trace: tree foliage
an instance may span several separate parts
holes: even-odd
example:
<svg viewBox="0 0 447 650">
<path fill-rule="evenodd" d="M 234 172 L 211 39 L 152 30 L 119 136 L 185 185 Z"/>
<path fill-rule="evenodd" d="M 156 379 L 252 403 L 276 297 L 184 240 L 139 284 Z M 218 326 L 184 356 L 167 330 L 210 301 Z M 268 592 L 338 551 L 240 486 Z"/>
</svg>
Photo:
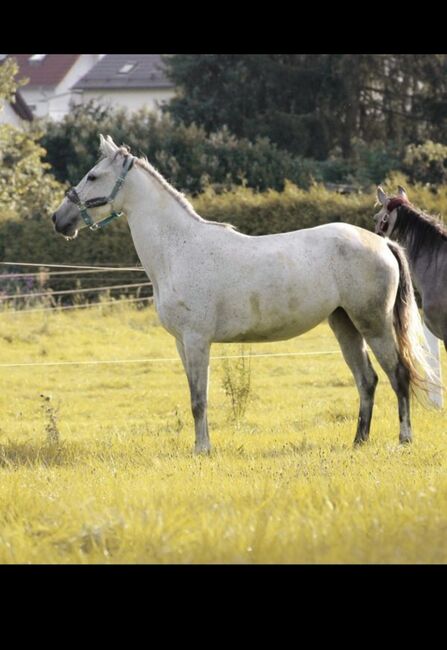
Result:
<svg viewBox="0 0 447 650">
<path fill-rule="evenodd" d="M 64 187 L 48 172 L 50 165 L 41 161 L 46 153 L 37 140 L 42 136 L 41 132 L 26 132 L 7 124 L 0 124 L 0 218 L 7 216 L 16 216 L 22 218 L 38 218 L 48 216 L 62 199 Z"/>
<path fill-rule="evenodd" d="M 293 153 L 324 161 L 331 155 L 352 158 L 354 142 L 397 149 L 402 156 L 406 145 L 421 142 L 425 139 L 436 139 L 447 145 L 447 55 L 329 54 L 286 54 L 242 55 L 178 54 L 165 57 L 168 73 L 181 92 L 166 108 L 175 120 L 189 124 L 195 121 L 211 133 L 225 125 L 239 137 L 266 136 L 280 147 Z"/>
<path fill-rule="evenodd" d="M 8 124 L 0 124 L 0 218 L 11 217 L 27 218 L 45 216 L 49 214 L 53 206 L 60 201 L 63 195 L 63 186 L 49 173 L 50 165 L 42 161 L 46 152 L 38 142 L 42 135 L 40 130 L 31 127 L 25 131 Z M 0 104 L 6 101 L 12 101 L 15 93 L 20 83 L 15 78 L 18 71 L 17 65 L 14 60 L 7 59 L 0 67 Z"/>
<path fill-rule="evenodd" d="M 110 135 L 119 144 L 127 144 L 136 155 L 146 155 L 151 163 L 179 190 L 192 194 L 200 193 L 211 183 L 215 189 L 225 190 L 235 185 L 247 185 L 261 191 L 270 188 L 282 189 L 287 178 L 302 186 L 308 186 L 319 169 L 312 163 L 282 150 L 265 138 L 258 137 L 251 141 L 246 138 L 237 138 L 226 126 L 208 135 L 204 128 L 196 125 L 175 124 L 169 116 L 159 117 L 144 109 L 129 115 L 124 109 L 103 108 L 94 101 L 82 106 L 78 104 L 61 122 L 47 122 L 42 142 L 47 152 L 47 157 L 58 179 L 76 184 L 98 160 L 99 133 Z"/>
<path fill-rule="evenodd" d="M 18 72 L 18 65 L 14 59 L 6 59 L 0 66 L 0 109 L 1 111 L 4 101 L 11 101 L 20 83 L 15 78 Z"/>
<path fill-rule="evenodd" d="M 445 185 L 447 181 L 447 146 L 429 140 L 419 145 L 409 145 L 407 148 L 403 166 L 404 171 L 408 174 L 412 182 L 416 182 L 430 184 L 441 184 Z"/>
</svg>

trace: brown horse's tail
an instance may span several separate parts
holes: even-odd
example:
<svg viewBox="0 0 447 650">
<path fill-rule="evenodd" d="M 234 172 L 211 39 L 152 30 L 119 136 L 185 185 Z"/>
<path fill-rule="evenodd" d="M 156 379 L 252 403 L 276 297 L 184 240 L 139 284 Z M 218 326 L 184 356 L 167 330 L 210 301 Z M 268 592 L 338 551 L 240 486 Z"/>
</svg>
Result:
<svg viewBox="0 0 447 650">
<path fill-rule="evenodd" d="M 433 408 L 434 404 L 429 395 L 431 388 L 439 384 L 429 363 L 430 353 L 423 330 L 422 321 L 418 309 L 414 293 L 408 262 L 401 246 L 388 240 L 388 246 L 398 262 L 400 276 L 394 311 L 394 325 L 400 357 L 409 374 L 411 392 L 424 406 Z"/>
</svg>

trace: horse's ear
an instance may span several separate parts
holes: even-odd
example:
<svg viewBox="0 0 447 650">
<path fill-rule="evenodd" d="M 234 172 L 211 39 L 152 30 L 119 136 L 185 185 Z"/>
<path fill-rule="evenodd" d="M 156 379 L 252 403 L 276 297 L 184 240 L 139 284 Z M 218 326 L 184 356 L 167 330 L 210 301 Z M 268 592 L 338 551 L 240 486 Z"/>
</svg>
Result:
<svg viewBox="0 0 447 650">
<path fill-rule="evenodd" d="M 387 197 L 381 186 L 378 186 L 377 191 L 377 199 L 380 204 L 385 205 L 387 200 Z"/>
<path fill-rule="evenodd" d="M 110 137 L 108 135 L 106 140 L 102 134 L 100 134 L 100 150 L 103 155 L 107 157 L 113 157 L 118 149 L 118 148 Z"/>
<path fill-rule="evenodd" d="M 113 147 L 117 149 L 118 148 L 116 144 L 114 142 L 110 135 L 107 135 L 106 139 L 109 144 L 113 146 Z"/>
<path fill-rule="evenodd" d="M 398 188 L 398 195 L 406 201 L 408 201 L 408 197 L 405 190 L 402 186 L 399 185 Z"/>
</svg>

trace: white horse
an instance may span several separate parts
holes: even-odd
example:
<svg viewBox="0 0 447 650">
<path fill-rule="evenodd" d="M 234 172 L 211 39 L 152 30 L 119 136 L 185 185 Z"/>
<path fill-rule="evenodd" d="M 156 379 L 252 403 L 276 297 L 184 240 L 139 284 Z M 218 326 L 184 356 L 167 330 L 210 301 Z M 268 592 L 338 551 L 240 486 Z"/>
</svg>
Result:
<svg viewBox="0 0 447 650">
<path fill-rule="evenodd" d="M 133 240 L 141 262 L 153 284 L 155 304 L 161 323 L 173 335 L 188 378 L 195 429 L 195 452 L 210 452 L 207 416 L 207 403 L 210 347 L 212 342 L 250 342 L 282 340 L 297 336 L 313 328 L 327 318 L 339 342 L 344 357 L 354 376 L 360 396 L 360 408 L 355 444 L 368 440 L 377 377 L 368 357 L 365 341 L 369 344 L 387 375 L 398 398 L 401 442 L 411 442 L 409 388 L 426 391 L 430 372 L 421 343 L 423 336 L 406 260 L 399 246 L 363 229 L 346 224 L 337 223 L 276 235 L 246 236 L 228 225 L 205 220 L 198 215 L 185 197 L 178 192 L 145 160 L 130 156 L 128 150 L 100 136 L 100 150 L 103 157 L 69 193 L 53 216 L 56 230 L 68 238 L 75 237 L 83 219 L 90 227 L 102 226 L 121 211 L 126 213 Z M 108 204 L 115 211 L 110 218 Z"/>
</svg>

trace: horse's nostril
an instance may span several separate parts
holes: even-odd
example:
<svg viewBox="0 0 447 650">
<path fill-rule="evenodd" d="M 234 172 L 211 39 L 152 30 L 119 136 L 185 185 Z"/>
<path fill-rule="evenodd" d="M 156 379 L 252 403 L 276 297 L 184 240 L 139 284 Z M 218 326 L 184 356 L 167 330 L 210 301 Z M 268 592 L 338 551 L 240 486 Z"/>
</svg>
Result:
<svg viewBox="0 0 447 650">
<path fill-rule="evenodd" d="M 57 217 L 55 212 L 52 216 L 52 220 L 54 224 L 56 223 L 56 219 Z"/>
</svg>

